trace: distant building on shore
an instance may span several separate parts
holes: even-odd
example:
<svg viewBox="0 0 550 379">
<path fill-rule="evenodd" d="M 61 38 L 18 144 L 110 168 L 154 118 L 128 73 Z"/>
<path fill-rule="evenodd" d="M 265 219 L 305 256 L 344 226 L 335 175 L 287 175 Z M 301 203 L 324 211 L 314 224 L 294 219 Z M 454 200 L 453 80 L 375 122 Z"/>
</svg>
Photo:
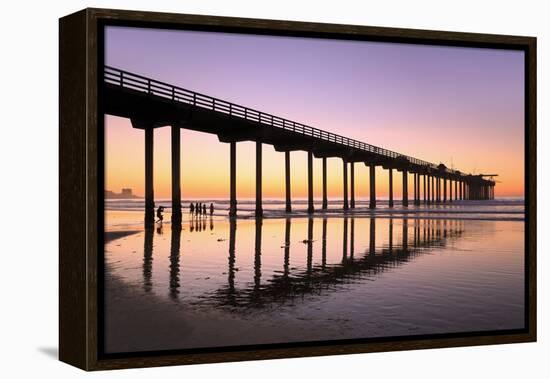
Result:
<svg viewBox="0 0 550 379">
<path fill-rule="evenodd" d="M 141 197 L 134 195 L 131 188 L 123 188 L 120 193 L 116 193 L 112 191 L 108 190 L 105 191 L 105 198 L 108 199 L 136 199 L 141 198 Z"/>
</svg>

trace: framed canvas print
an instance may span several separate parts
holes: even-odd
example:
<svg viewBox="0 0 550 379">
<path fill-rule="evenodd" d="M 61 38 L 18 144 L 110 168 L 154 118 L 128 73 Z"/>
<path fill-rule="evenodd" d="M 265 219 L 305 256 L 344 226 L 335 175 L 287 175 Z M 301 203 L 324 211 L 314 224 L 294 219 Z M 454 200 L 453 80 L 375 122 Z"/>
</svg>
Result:
<svg viewBox="0 0 550 379">
<path fill-rule="evenodd" d="M 523 37 L 97 9 L 87 9 L 60 19 L 60 360 L 90 370 L 536 341 L 536 160 L 536 39 Z"/>
</svg>

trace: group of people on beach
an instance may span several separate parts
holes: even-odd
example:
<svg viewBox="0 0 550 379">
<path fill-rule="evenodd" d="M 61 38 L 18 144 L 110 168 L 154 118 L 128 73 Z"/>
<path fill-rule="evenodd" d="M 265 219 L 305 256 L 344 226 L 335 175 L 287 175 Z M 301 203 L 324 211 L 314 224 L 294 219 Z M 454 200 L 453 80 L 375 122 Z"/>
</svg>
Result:
<svg viewBox="0 0 550 379">
<path fill-rule="evenodd" d="M 206 204 L 197 202 L 198 203 L 190 203 L 189 209 L 191 214 L 202 215 L 206 215 L 207 213 L 207 209 Z M 209 208 L 210 212 L 211 217 L 212 216 L 214 212 L 214 207 L 213 203 L 211 203 Z"/>
<path fill-rule="evenodd" d="M 192 216 L 193 215 L 198 215 L 196 216 L 202 215 L 206 216 L 207 214 L 207 209 L 206 204 L 197 202 L 198 203 L 190 203 L 189 210 Z M 156 215 L 158 219 L 155 223 L 162 223 L 163 221 L 163 213 L 165 209 L 165 207 L 163 206 L 159 206 L 156 211 Z M 209 208 L 210 212 L 210 216 L 212 216 L 214 212 L 214 207 L 213 203 L 211 203 Z"/>
</svg>

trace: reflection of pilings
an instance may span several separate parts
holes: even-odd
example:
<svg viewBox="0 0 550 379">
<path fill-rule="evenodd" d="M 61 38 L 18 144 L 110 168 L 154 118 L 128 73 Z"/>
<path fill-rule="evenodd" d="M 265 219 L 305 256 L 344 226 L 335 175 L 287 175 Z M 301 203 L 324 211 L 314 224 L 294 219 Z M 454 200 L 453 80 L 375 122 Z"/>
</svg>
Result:
<svg viewBox="0 0 550 379">
<path fill-rule="evenodd" d="M 392 254 L 393 250 L 393 218 L 390 218 L 389 221 L 389 253 Z"/>
<path fill-rule="evenodd" d="M 328 205 L 327 194 L 327 158 L 323 156 L 322 161 L 322 209 L 327 209 Z"/>
<path fill-rule="evenodd" d="M 254 287 L 256 290 L 259 289 L 261 282 L 261 246 L 262 224 L 262 219 L 256 219 L 255 228 L 255 247 L 254 270 Z"/>
<path fill-rule="evenodd" d="M 348 170 L 347 163 L 345 159 L 343 159 L 343 209 L 346 210 L 349 208 L 348 201 L 348 179 L 347 174 Z"/>
<path fill-rule="evenodd" d="M 391 168 L 389 168 L 389 207 L 393 207 L 394 203 L 393 202 L 393 169 Z"/>
<path fill-rule="evenodd" d="M 350 259 L 353 260 L 354 258 L 354 240 L 355 232 L 354 234 L 355 226 L 355 218 L 353 217 L 351 218 L 350 227 Z"/>
<path fill-rule="evenodd" d="M 154 201 L 153 166 L 153 157 L 154 135 L 154 129 L 150 126 L 145 129 L 145 227 L 153 227 L 155 222 L 154 209 L 155 206 Z"/>
<path fill-rule="evenodd" d="M 361 256 L 356 255 L 351 259 L 343 259 L 341 263 L 314 265 L 306 271 L 293 271 L 293 275 L 275 272 L 262 286 L 258 286 L 256 282 L 252 285 L 233 291 L 225 286 L 216 291 L 209 299 L 213 300 L 216 304 L 230 305 L 234 311 L 241 309 L 247 312 L 257 309 L 273 306 L 278 307 L 288 300 L 301 299 L 306 295 L 318 296 L 331 287 L 337 287 L 355 282 L 358 277 L 368 278 L 405 263 L 425 252 L 427 248 L 444 246 L 445 239 L 436 239 L 431 243 L 420 244 L 419 232 L 417 232 L 417 248 L 409 247 L 407 242 L 407 220 L 404 220 L 403 245 L 391 248 L 381 247 L 380 254 L 367 252 Z M 449 237 L 459 237 L 462 233 L 461 224 L 451 223 L 450 228 L 458 228 L 448 232 Z M 260 262 L 255 261 L 255 267 Z M 375 238 L 375 231 L 371 235 Z M 372 223 L 377 221 L 374 217 Z M 394 231 L 390 228 L 390 234 Z M 347 243 L 342 246 L 346 247 Z"/>
<path fill-rule="evenodd" d="M 285 184 L 286 206 L 286 212 L 291 212 L 292 209 L 291 204 L 291 190 L 290 169 L 290 151 L 285 151 Z"/>
<path fill-rule="evenodd" d="M 408 175 L 407 170 L 403 170 L 403 178 L 402 193 L 403 191 L 402 198 L 402 204 L 404 207 L 408 207 Z"/>
<path fill-rule="evenodd" d="M 284 275 L 287 276 L 289 275 L 289 271 L 290 249 L 290 240 L 291 224 L 291 220 L 290 218 L 286 218 L 285 223 L 285 235 L 284 256 Z"/>
<path fill-rule="evenodd" d="M 375 218 L 370 218 L 369 233 L 369 254 L 375 254 Z"/>
<path fill-rule="evenodd" d="M 413 222 L 413 246 L 416 248 L 419 244 L 419 230 L 418 219 L 415 218 Z"/>
<path fill-rule="evenodd" d="M 230 144 L 230 209 L 229 216 L 236 216 L 237 212 L 236 188 L 236 142 L 232 141 Z"/>
<path fill-rule="evenodd" d="M 152 276 L 153 254 L 153 239 L 154 229 L 150 228 L 146 228 L 144 238 L 144 246 L 143 269 L 143 286 L 145 291 L 147 292 L 151 291 L 152 287 Z"/>
<path fill-rule="evenodd" d="M 349 218 L 345 217 L 343 219 L 343 246 L 342 250 L 343 252 L 343 256 L 342 261 L 346 261 L 347 259 L 347 255 L 348 235 L 348 219 Z"/>
<path fill-rule="evenodd" d="M 311 216 L 308 220 L 307 250 L 307 265 L 306 265 L 308 274 L 309 273 L 311 273 L 312 266 L 313 248 L 313 224 L 314 220 Z"/>
<path fill-rule="evenodd" d="M 429 219 L 425 219 L 423 222 L 423 243 L 425 244 L 429 244 L 429 232 L 430 234 L 429 227 Z"/>
<path fill-rule="evenodd" d="M 180 250 L 181 228 L 173 225 L 171 232 L 170 262 L 169 270 L 170 272 L 170 278 L 169 282 L 170 292 L 170 297 L 174 300 L 178 299 L 180 283 Z"/>
<path fill-rule="evenodd" d="M 370 164 L 369 168 L 370 180 L 369 189 L 370 187 L 369 204 L 369 208 L 372 209 L 376 208 L 376 193 L 375 172 L 375 166 L 374 164 Z"/>
<path fill-rule="evenodd" d="M 262 200 L 262 143 L 256 140 L 256 196 L 255 217 L 263 217 Z"/>
<path fill-rule="evenodd" d="M 179 125 L 171 125 L 171 165 L 172 171 L 171 175 L 172 183 L 172 213 L 171 218 L 172 224 L 177 224 L 181 226 L 182 215 L 181 208 L 181 196 L 180 173 L 180 163 L 181 159 L 180 154 L 180 129 Z"/>
<path fill-rule="evenodd" d="M 236 226 L 237 226 L 235 218 L 230 219 L 229 232 L 229 245 L 228 268 L 228 287 L 232 293 L 235 289 L 235 262 L 236 258 L 235 253 Z"/>
<path fill-rule="evenodd" d="M 327 218 L 323 218 L 322 229 L 322 267 L 324 268 L 326 265 L 326 251 L 327 245 L 326 241 L 327 235 Z"/>
<path fill-rule="evenodd" d="M 403 219 L 402 234 L 402 250 L 405 252 L 407 252 L 408 246 L 408 219 Z"/>
<path fill-rule="evenodd" d="M 313 154 L 309 150 L 308 155 L 308 209 L 308 213 L 314 213 L 313 196 Z"/>
</svg>

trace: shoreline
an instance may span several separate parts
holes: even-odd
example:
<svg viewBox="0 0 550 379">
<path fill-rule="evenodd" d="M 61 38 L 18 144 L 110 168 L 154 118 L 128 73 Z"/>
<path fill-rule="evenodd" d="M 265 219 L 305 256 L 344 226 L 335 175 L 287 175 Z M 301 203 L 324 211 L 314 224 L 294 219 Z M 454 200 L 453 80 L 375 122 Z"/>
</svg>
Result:
<svg viewBox="0 0 550 379">
<path fill-rule="evenodd" d="M 266 220 L 303 219 L 347 218 L 366 219 L 364 218 L 401 220 L 419 220 L 452 221 L 488 221 L 525 222 L 524 212 L 520 212 L 514 213 L 510 212 L 492 213 L 501 215 L 508 214 L 518 215 L 515 217 L 460 217 L 460 213 L 453 214 L 452 216 L 447 216 L 435 214 L 430 215 L 420 211 L 416 212 L 388 212 L 384 213 L 376 212 L 344 212 L 340 211 L 332 212 L 325 212 L 319 211 L 313 214 L 309 214 L 306 212 L 300 212 L 286 213 L 283 211 L 277 214 L 265 214 L 259 219 Z M 120 223 L 114 224 L 105 224 L 105 234 L 110 233 L 109 237 L 105 239 L 106 243 L 144 230 L 142 220 L 137 221 L 137 216 L 135 222 Z M 221 222 L 219 221 L 230 222 L 232 219 L 237 220 L 255 220 L 258 218 L 253 214 L 238 215 L 233 217 L 226 215 L 215 214 L 214 216 L 205 216 L 197 218 L 184 217 L 182 225 L 195 221 L 208 221 Z M 128 212 L 140 214 L 143 212 L 137 210 L 129 211 L 112 210 L 109 212 Z M 165 217 L 164 225 L 171 225 L 170 217 Z M 437 212 L 440 214 L 447 214 L 447 212 Z M 469 214 L 477 214 L 481 212 L 473 212 Z M 159 225 L 155 223 L 155 228 Z"/>
</svg>

